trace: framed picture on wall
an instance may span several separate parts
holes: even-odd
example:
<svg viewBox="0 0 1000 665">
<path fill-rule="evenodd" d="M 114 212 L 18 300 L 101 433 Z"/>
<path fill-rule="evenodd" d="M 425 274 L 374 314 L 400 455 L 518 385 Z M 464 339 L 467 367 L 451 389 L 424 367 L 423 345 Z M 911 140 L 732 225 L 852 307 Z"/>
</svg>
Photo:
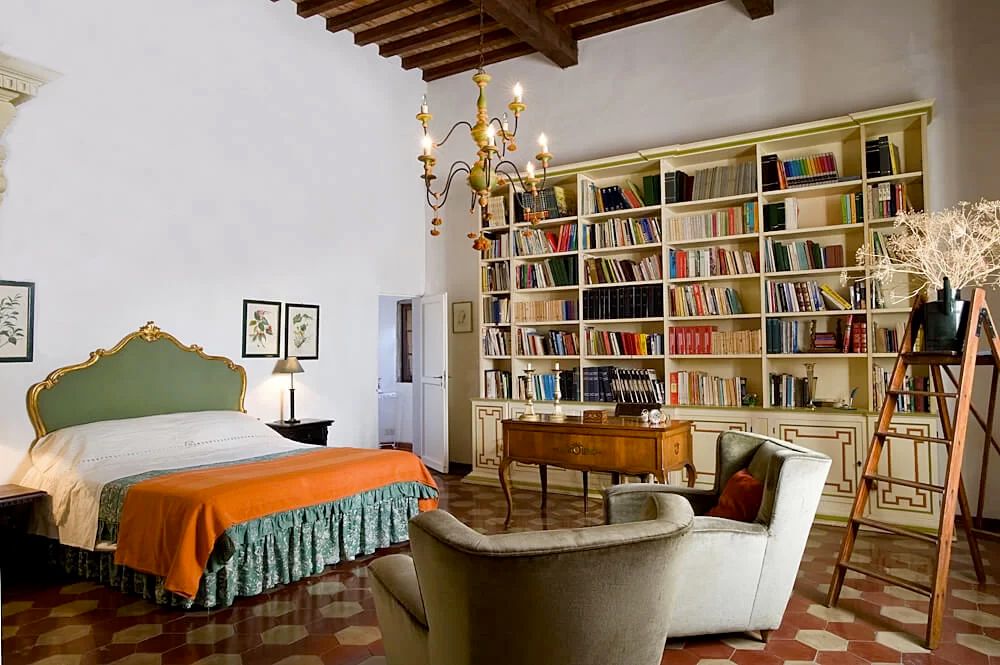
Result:
<svg viewBox="0 0 1000 665">
<path fill-rule="evenodd" d="M 33 358 L 34 309 L 34 283 L 0 280 L 0 362 L 31 362 Z"/>
<path fill-rule="evenodd" d="M 243 304 L 243 330 L 242 357 L 251 358 L 280 357 L 281 312 L 283 307 L 280 302 L 244 299 Z"/>
<path fill-rule="evenodd" d="M 471 333 L 473 329 L 472 312 L 472 301 L 460 301 L 452 303 L 452 333 Z"/>
<path fill-rule="evenodd" d="M 295 304 L 286 304 L 286 323 L 285 333 L 286 357 L 295 357 L 301 360 L 314 360 L 319 358 L 319 321 L 320 309 L 319 305 Z"/>
</svg>

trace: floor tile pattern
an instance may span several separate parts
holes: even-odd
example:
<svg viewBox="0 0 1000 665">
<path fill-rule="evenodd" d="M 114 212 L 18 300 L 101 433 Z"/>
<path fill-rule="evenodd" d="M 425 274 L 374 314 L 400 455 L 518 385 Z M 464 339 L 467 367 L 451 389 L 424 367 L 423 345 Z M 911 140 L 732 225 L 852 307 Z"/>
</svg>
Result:
<svg viewBox="0 0 1000 665">
<path fill-rule="evenodd" d="M 111 663 L 118 665 L 386 665 L 367 575 L 368 559 L 331 567 L 327 573 L 215 611 L 177 612 L 85 582 L 4 572 L 4 602 L 2 608 L 2 654 L 5 665 L 93 665 Z M 920 646 L 928 606 L 925 597 L 850 573 L 838 608 L 822 605 L 843 531 L 837 527 L 814 527 L 783 623 L 766 645 L 750 635 L 727 635 L 668 641 L 661 665 L 802 665 L 808 663 L 831 665 L 1000 665 L 1000 585 L 991 577 L 988 585 L 976 586 L 967 547 L 960 542 L 955 549 L 942 645 L 931 654 Z M 457 476 L 440 477 L 442 507 L 483 533 L 502 532 L 506 504 L 499 489 L 464 485 Z M 516 491 L 513 531 L 596 525 L 603 519 L 599 502 L 591 502 L 590 514 L 584 514 L 580 498 L 550 495 L 548 516 L 538 515 L 538 493 Z M 863 535 L 857 558 L 879 568 L 916 579 L 929 574 L 932 564 L 931 552 L 921 543 L 899 538 Z M 1000 544 L 983 544 L 988 573 L 1000 568 Z M 404 545 L 388 551 L 407 551 Z"/>
</svg>

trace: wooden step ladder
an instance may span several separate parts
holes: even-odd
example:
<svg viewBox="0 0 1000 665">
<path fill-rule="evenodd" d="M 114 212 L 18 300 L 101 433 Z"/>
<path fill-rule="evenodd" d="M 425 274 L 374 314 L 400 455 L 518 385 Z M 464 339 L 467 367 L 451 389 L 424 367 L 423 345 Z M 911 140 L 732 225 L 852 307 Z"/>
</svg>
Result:
<svg viewBox="0 0 1000 665">
<path fill-rule="evenodd" d="M 956 523 L 956 508 L 960 508 L 962 528 L 968 541 L 977 578 L 980 584 L 986 582 L 977 536 L 992 535 L 974 526 L 961 471 L 970 410 L 975 410 L 971 402 L 976 364 L 993 365 L 989 418 L 984 420 L 977 411 L 974 415 L 986 431 L 985 453 L 995 443 L 992 436 L 992 419 L 1000 358 L 1000 339 L 986 303 L 984 289 L 976 289 L 973 294 L 962 353 L 934 353 L 914 352 L 914 341 L 920 325 L 920 299 L 911 311 L 872 440 L 829 589 L 827 606 L 837 605 L 847 571 L 851 571 L 928 596 L 930 600 L 925 640 L 928 649 L 935 649 L 940 639 L 952 547 Z M 861 526 L 933 544 L 936 548 L 936 559 L 931 581 L 927 584 L 899 577 L 850 561 Z M 939 530 L 936 534 L 865 517 L 871 490 L 880 482 L 900 485 L 942 495 Z M 944 485 L 878 474 L 878 467 L 887 439 L 904 439 L 944 445 L 948 453 Z M 899 433 L 889 431 L 899 396 L 918 396 L 936 399 L 943 437 Z M 907 370 L 913 366 L 927 366 L 932 380 L 931 390 L 906 390 L 905 385 Z M 990 353 L 979 355 L 980 337 L 985 330 Z M 954 416 L 948 410 L 948 399 L 955 399 Z M 948 375 L 952 385 L 945 384 L 942 370 Z M 960 367 L 957 378 L 949 366 Z"/>
</svg>

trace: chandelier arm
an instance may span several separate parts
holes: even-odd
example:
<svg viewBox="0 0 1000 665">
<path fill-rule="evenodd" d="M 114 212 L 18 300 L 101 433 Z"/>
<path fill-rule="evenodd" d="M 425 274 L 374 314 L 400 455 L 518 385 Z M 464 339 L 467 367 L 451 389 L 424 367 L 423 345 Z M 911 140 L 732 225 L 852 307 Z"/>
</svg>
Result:
<svg viewBox="0 0 1000 665">
<path fill-rule="evenodd" d="M 449 174 L 446 180 L 445 185 L 439 195 L 443 203 L 447 199 L 454 176 L 461 172 L 471 173 L 471 168 L 465 161 L 456 161 L 451 165 Z"/>
<path fill-rule="evenodd" d="M 444 139 L 436 143 L 436 146 L 440 147 L 444 145 L 448 140 L 457 128 L 464 125 L 471 131 L 474 127 L 467 121 L 460 121 L 455 123 L 446 135 Z"/>
<path fill-rule="evenodd" d="M 522 179 L 519 171 L 516 165 L 512 161 L 504 159 L 498 162 L 495 171 L 500 174 L 506 177 L 511 186 L 515 186 L 514 181 L 510 174 L 500 168 L 505 165 L 510 166 L 517 179 L 517 183 L 523 191 L 528 191 L 529 188 L 527 187 Z"/>
</svg>

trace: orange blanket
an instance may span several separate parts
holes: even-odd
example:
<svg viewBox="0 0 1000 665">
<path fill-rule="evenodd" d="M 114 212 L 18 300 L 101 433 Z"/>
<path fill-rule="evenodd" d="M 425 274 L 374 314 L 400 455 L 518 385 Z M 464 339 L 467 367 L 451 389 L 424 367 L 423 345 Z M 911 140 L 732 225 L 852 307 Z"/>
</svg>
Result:
<svg viewBox="0 0 1000 665">
<path fill-rule="evenodd" d="M 409 452 L 347 448 L 323 448 L 318 450 L 266 461 L 236 463 L 229 467 L 181 471 L 139 482 L 128 490 L 121 516 L 115 563 L 165 578 L 165 588 L 188 598 L 196 596 L 201 577 L 218 538 L 233 525 L 277 513 L 329 502 L 394 483 L 416 481 L 437 489 L 434 480 L 417 457 Z M 437 508 L 437 499 L 421 499 L 421 511 Z"/>
</svg>

